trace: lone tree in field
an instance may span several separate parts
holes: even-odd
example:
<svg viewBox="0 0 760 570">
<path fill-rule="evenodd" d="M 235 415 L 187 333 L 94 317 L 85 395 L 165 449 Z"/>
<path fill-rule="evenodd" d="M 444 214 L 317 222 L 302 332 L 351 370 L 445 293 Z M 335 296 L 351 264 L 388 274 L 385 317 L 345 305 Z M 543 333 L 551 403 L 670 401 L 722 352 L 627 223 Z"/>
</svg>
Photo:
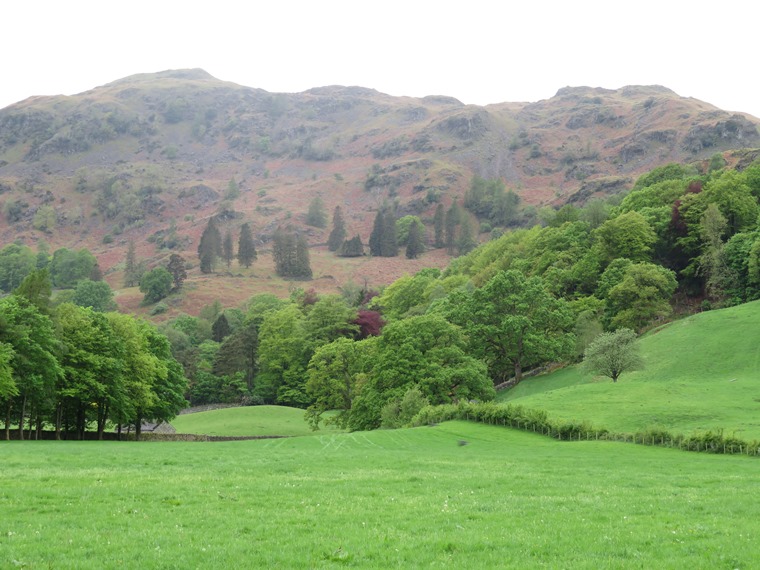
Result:
<svg viewBox="0 0 760 570">
<path fill-rule="evenodd" d="M 246 222 L 241 226 L 238 244 L 238 249 L 237 258 L 240 265 L 249 268 L 257 258 L 257 254 L 254 243 L 250 224 Z"/>
<path fill-rule="evenodd" d="M 599 335 L 586 349 L 584 353 L 584 365 L 591 371 L 610 378 L 615 382 L 623 372 L 627 372 L 641 368 L 643 364 L 639 351 L 636 333 L 629 328 L 621 328 L 613 332 L 606 332 Z"/>
</svg>

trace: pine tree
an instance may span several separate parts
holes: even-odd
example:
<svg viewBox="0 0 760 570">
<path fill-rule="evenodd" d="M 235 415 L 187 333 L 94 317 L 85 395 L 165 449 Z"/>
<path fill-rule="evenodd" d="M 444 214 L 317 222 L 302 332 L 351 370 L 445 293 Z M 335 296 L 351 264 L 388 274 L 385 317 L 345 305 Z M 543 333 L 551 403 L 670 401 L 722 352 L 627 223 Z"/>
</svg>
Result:
<svg viewBox="0 0 760 570">
<path fill-rule="evenodd" d="M 175 291 L 180 290 L 187 276 L 187 272 L 185 266 L 185 259 L 175 253 L 170 256 L 167 269 L 171 274 L 173 279 L 173 287 Z"/>
<path fill-rule="evenodd" d="M 396 230 L 396 222 L 395 217 L 389 209 L 385 214 L 384 218 L 385 226 L 383 230 L 381 242 L 381 256 L 386 257 L 394 257 L 398 255 L 398 248 Z"/>
<path fill-rule="evenodd" d="M 292 276 L 301 279 L 312 279 L 312 271 L 310 263 L 307 239 L 302 235 L 298 235 L 296 239 L 295 262 L 295 268 Z"/>
<path fill-rule="evenodd" d="M 369 242 L 370 254 L 374 256 L 382 256 L 382 244 L 384 231 L 386 226 L 382 209 L 377 212 L 374 222 L 372 231 L 370 235 Z"/>
<path fill-rule="evenodd" d="M 460 222 L 460 213 L 459 208 L 456 202 L 453 202 L 448 210 L 447 210 L 445 218 L 445 244 L 450 255 L 454 254 L 456 242 L 456 227 Z"/>
<path fill-rule="evenodd" d="M 229 268 L 234 257 L 233 245 L 233 241 L 231 231 L 227 230 L 225 234 L 222 246 L 222 257 L 224 260 L 227 267 Z"/>
<path fill-rule="evenodd" d="M 238 247 L 237 257 L 239 264 L 247 268 L 249 268 L 257 258 L 257 254 L 253 240 L 250 224 L 246 222 L 241 226 Z"/>
<path fill-rule="evenodd" d="M 200 269 L 203 274 L 212 273 L 216 264 L 218 258 L 222 252 L 222 241 L 220 231 L 216 225 L 215 218 L 211 217 L 201 237 L 198 248 L 198 253 L 200 261 Z"/>
<path fill-rule="evenodd" d="M 409 231 L 406 250 L 406 257 L 409 259 L 415 259 L 424 252 L 425 248 L 418 223 L 413 222 L 409 227 Z"/>
<path fill-rule="evenodd" d="M 465 217 L 461 225 L 460 235 L 456 241 L 457 249 L 459 255 L 463 255 L 469 252 L 476 247 L 477 243 L 473 234 L 472 224 L 469 217 Z"/>
<path fill-rule="evenodd" d="M 132 287 L 138 285 L 140 278 L 137 265 L 134 242 L 129 240 L 128 248 L 125 261 L 124 282 L 124 287 Z"/>
<path fill-rule="evenodd" d="M 311 202 L 309 208 L 306 219 L 307 226 L 308 225 L 320 228 L 325 228 L 327 223 L 327 215 L 324 209 L 324 204 L 320 196 L 316 196 Z"/>
<path fill-rule="evenodd" d="M 358 234 L 352 238 L 344 241 L 341 247 L 338 251 L 338 255 L 342 257 L 358 257 L 364 255 L 364 247 L 360 236 Z"/>
<path fill-rule="evenodd" d="M 224 313 L 221 313 L 215 320 L 212 325 L 212 340 L 221 343 L 232 331 L 231 327 Z"/>
<path fill-rule="evenodd" d="M 445 245 L 444 237 L 445 235 L 444 228 L 445 214 L 443 204 L 439 203 L 436 208 L 434 217 L 435 247 L 440 248 Z"/>
<path fill-rule="evenodd" d="M 347 233 L 346 232 L 345 221 L 343 217 L 341 206 L 336 206 L 333 216 L 333 228 L 328 239 L 328 249 L 333 252 L 338 251 L 346 238 Z"/>
</svg>

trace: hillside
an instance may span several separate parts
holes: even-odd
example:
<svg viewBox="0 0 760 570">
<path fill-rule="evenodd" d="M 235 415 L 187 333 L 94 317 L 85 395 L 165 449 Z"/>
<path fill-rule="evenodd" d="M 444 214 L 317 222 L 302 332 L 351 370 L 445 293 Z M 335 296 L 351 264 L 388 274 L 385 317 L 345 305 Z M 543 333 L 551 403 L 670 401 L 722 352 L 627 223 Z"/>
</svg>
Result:
<svg viewBox="0 0 760 570">
<path fill-rule="evenodd" d="M 3 203 L 0 238 L 4 244 L 17 239 L 32 246 L 43 240 L 52 247 L 86 247 L 95 253 L 110 285 L 120 289 L 127 242 L 135 241 L 138 256 L 153 265 L 176 251 L 195 263 L 198 240 L 208 218 L 216 215 L 235 231 L 245 221 L 251 222 L 258 248 L 264 253 L 275 228 L 290 225 L 306 234 L 311 248 L 317 291 L 328 292 L 349 281 L 379 285 L 426 266 L 444 266 L 449 259 L 440 249 L 417 259 L 337 259 L 323 248 L 330 230 L 304 226 L 309 201 L 320 195 L 329 214 L 339 204 L 346 214 L 349 235 L 359 233 L 366 245 L 375 211 L 386 201 L 396 202 L 398 215 L 416 214 L 430 225 L 436 204 L 461 198 L 474 175 L 504 180 L 528 205 L 559 205 L 628 189 L 638 175 L 662 163 L 699 161 L 731 149 L 760 146 L 756 117 L 724 112 L 704 102 L 680 97 L 662 86 L 635 86 L 614 90 L 581 87 L 560 89 L 554 98 L 534 103 L 505 103 L 483 107 L 467 105 L 447 96 L 394 97 L 360 87 L 327 86 L 295 94 L 278 94 L 221 81 L 196 68 L 127 77 L 74 96 L 34 97 L 0 110 L 0 198 Z M 215 297 L 231 304 L 261 290 L 285 294 L 290 284 L 273 277 L 265 254 L 252 271 L 226 271 L 232 279 L 205 278 L 192 268 L 182 309 L 191 312 Z M 116 299 L 124 309 L 135 310 L 141 295 L 126 291 Z M 241 288 L 239 276 L 248 279 Z"/>
<path fill-rule="evenodd" d="M 645 369 L 623 374 L 615 385 L 609 378 L 595 377 L 578 366 L 569 367 L 554 373 L 526 380 L 513 389 L 500 394 L 501 401 L 547 410 L 551 417 L 569 420 L 586 420 L 597 426 L 616 431 L 632 432 L 657 427 L 667 429 L 675 433 L 721 429 L 727 434 L 734 434 L 746 440 L 760 439 L 760 421 L 758 417 L 758 391 L 760 384 L 757 373 L 760 362 L 756 324 L 760 316 L 760 301 L 735 307 L 698 314 L 652 331 L 641 338 L 641 348 L 645 363 Z"/>
</svg>

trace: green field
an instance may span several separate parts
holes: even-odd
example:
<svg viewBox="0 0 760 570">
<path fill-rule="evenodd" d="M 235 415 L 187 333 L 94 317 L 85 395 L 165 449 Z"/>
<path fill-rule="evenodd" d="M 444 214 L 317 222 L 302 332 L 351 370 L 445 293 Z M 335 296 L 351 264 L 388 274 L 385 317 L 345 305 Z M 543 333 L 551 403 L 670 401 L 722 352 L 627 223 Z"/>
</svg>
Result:
<svg viewBox="0 0 760 570">
<path fill-rule="evenodd" d="M 687 453 L 675 450 L 609 442 L 562 442 L 509 429 L 454 421 L 436 427 L 224 443 L 11 442 L 2 444 L 3 482 L 0 492 L 0 568 L 339 568 L 629 568 L 759 568 L 756 538 L 760 529 L 760 505 L 756 500 L 758 463 L 755 458 Z"/>
<path fill-rule="evenodd" d="M 294 436 L 309 435 L 314 433 L 304 419 L 304 410 L 281 406 L 246 406 L 180 415 L 170 422 L 176 429 L 178 433 L 186 433 L 223 436 L 250 436 L 273 435 Z M 321 428 L 321 431 L 335 431 L 328 428 Z"/>
<path fill-rule="evenodd" d="M 498 394 L 501 401 L 546 410 L 552 418 L 568 420 L 587 420 L 596 426 L 616 431 L 632 432 L 653 427 L 664 428 L 677 433 L 719 429 L 747 440 L 760 439 L 760 301 L 731 308 L 703 313 L 669 324 L 642 337 L 641 346 L 646 368 L 641 371 L 623 374 L 616 385 L 609 378 L 595 377 L 578 366 L 565 368 L 555 373 L 525 380 L 514 389 Z"/>
</svg>

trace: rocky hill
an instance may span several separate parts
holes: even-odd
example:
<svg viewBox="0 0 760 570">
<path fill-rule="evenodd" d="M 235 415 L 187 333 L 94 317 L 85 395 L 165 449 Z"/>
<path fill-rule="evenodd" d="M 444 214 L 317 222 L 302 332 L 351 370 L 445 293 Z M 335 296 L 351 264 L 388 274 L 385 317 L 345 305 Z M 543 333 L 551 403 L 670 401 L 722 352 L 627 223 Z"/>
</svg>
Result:
<svg viewBox="0 0 760 570">
<path fill-rule="evenodd" d="M 193 262 L 199 237 L 209 216 L 218 215 L 231 229 L 250 221 L 260 248 L 264 249 L 277 225 L 292 225 L 307 233 L 310 244 L 318 253 L 330 230 L 304 226 L 308 204 L 320 195 L 328 212 L 340 204 L 346 214 L 350 234 L 359 233 L 366 242 L 376 210 L 386 201 L 396 202 L 398 215 L 416 214 L 429 223 L 437 203 L 462 197 L 474 175 L 501 179 L 527 203 L 539 206 L 586 202 L 591 196 L 620 192 L 630 187 L 637 175 L 665 162 L 705 160 L 715 153 L 760 146 L 759 119 L 745 114 L 730 114 L 701 101 L 681 97 L 661 86 L 633 86 L 615 90 L 581 87 L 560 89 L 553 98 L 535 103 L 507 103 L 485 106 L 466 105 L 448 96 L 394 97 L 360 87 L 323 87 L 296 94 L 278 94 L 221 81 L 198 69 L 131 76 L 74 96 L 34 97 L 0 110 L 0 199 L 3 203 L 0 238 L 4 244 L 17 239 L 33 246 L 42 239 L 52 247 L 87 247 L 96 254 L 107 277 L 116 288 L 128 241 L 134 241 L 142 258 L 155 262 L 167 256 L 167 244 Z M 423 265 L 445 265 L 446 255 L 437 250 L 422 260 L 356 260 L 357 266 L 328 264 L 314 275 L 326 291 L 349 279 L 382 282 Z M 258 276 L 269 277 L 269 267 L 262 260 Z"/>
</svg>

